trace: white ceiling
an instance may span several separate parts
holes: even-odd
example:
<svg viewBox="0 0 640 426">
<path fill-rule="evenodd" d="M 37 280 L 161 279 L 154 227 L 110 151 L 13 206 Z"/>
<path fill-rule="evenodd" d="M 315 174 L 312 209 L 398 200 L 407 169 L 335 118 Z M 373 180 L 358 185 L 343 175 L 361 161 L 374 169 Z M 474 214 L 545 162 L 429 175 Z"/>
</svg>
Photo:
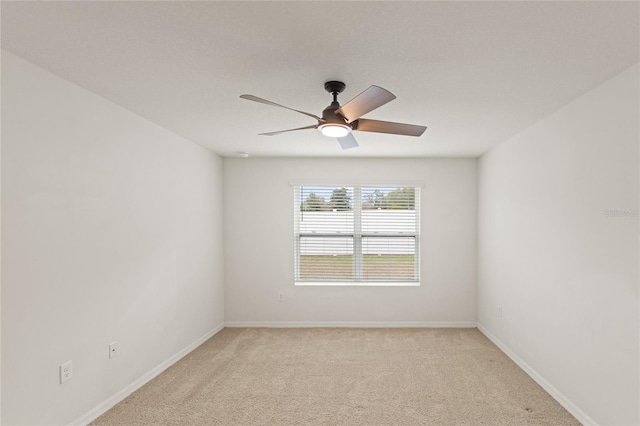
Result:
<svg viewBox="0 0 640 426">
<path fill-rule="evenodd" d="M 351 157 L 478 156 L 638 61 L 640 2 L 171 2 L 2 2 L 2 47 L 30 61 L 222 155 L 231 157 L 244 150 L 255 156 L 340 156 Z M 238 99 L 245 92 L 318 115 L 332 101 L 322 84 L 329 79 L 343 80 L 348 87 L 340 97 L 342 105 L 373 83 L 392 91 L 398 98 L 365 117 L 429 126 L 422 138 L 355 132 L 361 147 L 343 152 L 336 142 L 310 130 L 269 137 L 256 134 L 314 124 L 313 119 L 289 111 Z"/>
</svg>

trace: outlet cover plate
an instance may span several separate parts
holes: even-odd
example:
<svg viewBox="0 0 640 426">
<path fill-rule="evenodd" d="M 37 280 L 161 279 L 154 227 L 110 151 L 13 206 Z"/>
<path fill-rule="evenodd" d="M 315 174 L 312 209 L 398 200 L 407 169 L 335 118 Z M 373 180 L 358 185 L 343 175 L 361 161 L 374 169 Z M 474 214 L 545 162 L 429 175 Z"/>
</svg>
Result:
<svg viewBox="0 0 640 426">
<path fill-rule="evenodd" d="M 71 360 L 59 366 L 60 376 L 60 384 L 64 383 L 72 379 L 73 377 L 73 365 Z"/>
</svg>

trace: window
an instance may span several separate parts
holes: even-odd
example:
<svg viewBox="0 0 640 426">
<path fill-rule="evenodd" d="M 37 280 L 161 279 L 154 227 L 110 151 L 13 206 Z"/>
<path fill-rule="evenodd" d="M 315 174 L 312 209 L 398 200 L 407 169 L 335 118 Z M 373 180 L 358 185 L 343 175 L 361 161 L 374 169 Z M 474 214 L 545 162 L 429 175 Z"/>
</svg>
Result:
<svg viewBox="0 0 640 426">
<path fill-rule="evenodd" d="M 419 285 L 419 187 L 343 186 L 294 186 L 295 271 L 296 285 L 326 284 Z"/>
</svg>

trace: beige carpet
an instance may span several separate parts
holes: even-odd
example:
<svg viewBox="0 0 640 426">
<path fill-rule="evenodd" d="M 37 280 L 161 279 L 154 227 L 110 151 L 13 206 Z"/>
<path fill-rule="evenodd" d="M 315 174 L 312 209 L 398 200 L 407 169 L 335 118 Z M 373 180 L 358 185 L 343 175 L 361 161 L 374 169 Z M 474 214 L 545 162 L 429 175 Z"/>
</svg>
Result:
<svg viewBox="0 0 640 426">
<path fill-rule="evenodd" d="M 483 335 L 477 329 L 254 329 L 225 329 L 95 421 L 95 425 L 498 425 L 580 425 L 577 421 Z"/>
</svg>

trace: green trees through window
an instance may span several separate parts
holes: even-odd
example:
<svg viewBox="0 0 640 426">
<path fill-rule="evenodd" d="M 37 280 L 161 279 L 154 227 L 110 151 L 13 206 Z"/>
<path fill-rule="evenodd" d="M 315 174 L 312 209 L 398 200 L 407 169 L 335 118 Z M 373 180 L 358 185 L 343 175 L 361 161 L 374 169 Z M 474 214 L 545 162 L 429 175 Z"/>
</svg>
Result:
<svg viewBox="0 0 640 426">
<path fill-rule="evenodd" d="M 368 210 L 378 209 L 385 210 L 415 210 L 415 188 L 411 187 L 390 189 L 386 188 L 384 189 L 378 188 L 362 188 L 361 194 L 362 198 L 362 210 Z M 328 192 L 317 187 L 306 187 L 302 193 L 303 201 L 300 206 L 302 211 L 345 211 L 353 209 L 352 199 L 348 189 L 345 187 L 337 187 L 332 189 L 328 200 L 324 197 L 328 196 Z"/>
<path fill-rule="evenodd" d="M 353 209 L 352 198 L 347 188 L 343 187 L 334 188 L 329 192 L 326 188 L 311 187 L 307 188 L 303 188 L 302 193 L 303 201 L 301 204 L 301 211 L 347 211 Z M 328 196 L 330 197 L 328 199 L 324 198 Z"/>
</svg>

